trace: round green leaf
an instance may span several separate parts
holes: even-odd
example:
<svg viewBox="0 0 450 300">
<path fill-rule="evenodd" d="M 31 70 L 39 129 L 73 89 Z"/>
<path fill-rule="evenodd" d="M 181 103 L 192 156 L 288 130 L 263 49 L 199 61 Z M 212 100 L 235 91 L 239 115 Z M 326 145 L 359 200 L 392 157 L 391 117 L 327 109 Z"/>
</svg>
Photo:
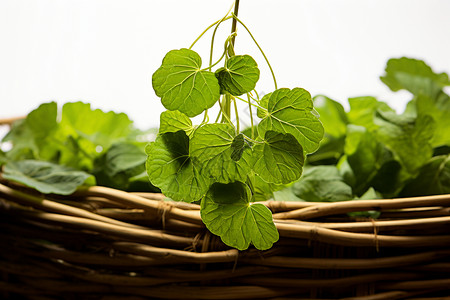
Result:
<svg viewBox="0 0 450 300">
<path fill-rule="evenodd" d="M 324 133 L 323 126 L 316 116 L 312 113 L 313 105 L 309 92 L 301 88 L 295 88 L 291 90 L 286 88 L 282 88 L 273 92 L 268 101 L 268 115 L 262 120 L 258 126 L 258 130 L 261 137 L 263 137 L 266 131 L 271 130 L 283 133 L 290 133 L 296 138 L 306 153 L 312 153 L 317 149 Z"/>
<path fill-rule="evenodd" d="M 185 131 L 189 135 L 193 130 L 193 126 L 191 120 L 184 114 L 180 112 L 175 110 L 176 111 L 165 111 L 161 113 L 160 118 L 160 122 L 159 133 L 161 134 L 167 132 L 175 132 L 181 130 Z"/>
<path fill-rule="evenodd" d="M 226 92 L 230 93 L 231 95 L 238 96 L 251 91 L 255 88 L 256 84 L 259 79 L 260 73 L 255 60 L 250 55 L 238 55 L 236 56 L 232 56 L 226 63 L 225 67 L 218 69 L 215 73 L 220 85 L 222 95 Z"/>
<path fill-rule="evenodd" d="M 189 139 L 185 132 L 180 130 L 174 133 L 170 132 L 159 135 L 154 142 L 150 143 L 146 148 L 147 156 L 146 167 L 149 178 L 152 184 L 160 188 L 163 194 L 175 200 L 180 201 L 192 202 L 201 199 L 208 189 L 209 183 L 199 172 L 199 168 L 194 159 L 189 156 Z"/>
<path fill-rule="evenodd" d="M 246 184 L 239 182 L 227 183 L 229 184 L 214 183 L 210 188 L 208 192 L 201 202 L 201 217 L 207 228 L 214 234 L 219 235 L 224 243 L 239 250 L 246 250 L 252 243 L 258 250 L 265 250 L 271 248 L 273 244 L 279 239 L 279 235 L 273 220 L 271 211 L 265 206 L 259 203 L 250 204 L 251 196 L 251 192 L 249 188 Z"/>
<path fill-rule="evenodd" d="M 286 184 L 295 181 L 301 176 L 304 160 L 303 149 L 294 136 L 273 131 L 266 131 L 263 143 L 255 144 L 252 156 L 255 161 L 254 162 L 253 170 L 257 174 L 265 181 L 277 184 Z"/>
<path fill-rule="evenodd" d="M 153 74 L 152 81 L 153 87 L 157 96 L 161 98 L 162 103 L 167 110 L 178 110 L 191 118 L 201 113 L 205 110 L 213 106 L 220 97 L 220 87 L 216 78 L 212 72 L 201 70 L 201 58 L 195 51 L 187 49 L 182 49 L 169 51 L 163 60 L 161 67 Z"/>
<path fill-rule="evenodd" d="M 237 143 L 235 140 L 236 136 L 235 129 L 229 124 L 224 124 L 207 124 L 197 129 L 194 134 L 191 141 L 191 156 L 196 157 L 201 165 L 202 173 L 206 177 L 213 177 L 218 182 L 226 183 L 234 181 L 245 181 L 248 174 L 251 169 L 250 165 L 251 151 L 250 147 L 245 147 L 245 142 L 242 146 L 242 149 L 238 149 Z M 240 159 L 236 161 L 238 157 L 241 150 Z"/>
</svg>

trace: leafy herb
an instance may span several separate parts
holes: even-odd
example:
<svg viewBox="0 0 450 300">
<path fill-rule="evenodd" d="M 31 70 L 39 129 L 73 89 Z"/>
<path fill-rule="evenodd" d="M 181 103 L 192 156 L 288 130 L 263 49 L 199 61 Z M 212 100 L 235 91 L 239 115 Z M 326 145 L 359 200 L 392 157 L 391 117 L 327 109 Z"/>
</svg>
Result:
<svg viewBox="0 0 450 300">
<path fill-rule="evenodd" d="M 424 94 L 433 96 L 442 88 L 450 84 L 449 76 L 445 73 L 436 74 L 424 61 L 404 57 L 397 59 L 391 59 L 387 62 L 386 71 L 386 75 L 382 76 L 381 79 L 392 91 L 396 91 L 404 89 L 409 91 L 413 94 Z"/>
<path fill-rule="evenodd" d="M 271 213 L 263 204 L 252 204 L 256 200 L 263 200 L 273 196 L 273 192 L 298 179 L 302 173 L 305 155 L 316 150 L 323 135 L 323 127 L 315 114 L 310 94 L 302 88 L 278 88 L 274 77 L 275 90 L 260 99 L 255 89 L 260 73 L 257 63 L 250 55 L 235 55 L 234 40 L 236 33 L 232 32 L 226 39 L 223 53 L 219 61 L 212 63 L 214 40 L 213 36 L 209 64 L 202 67 L 202 59 L 192 48 L 196 42 L 188 49 L 172 50 L 167 53 L 160 68 L 153 74 L 153 88 L 167 111 L 162 113 L 160 130 L 157 139 L 147 146 L 147 171 L 151 182 L 160 188 L 165 195 L 175 200 L 191 202 L 200 200 L 202 219 L 210 231 L 220 236 L 226 244 L 241 250 L 248 248 L 251 243 L 258 249 L 269 249 L 278 239 L 278 233 L 273 222 Z M 237 100 L 247 103 L 252 117 L 250 130 L 241 131 Z M 235 26 L 238 22 L 250 33 L 245 25 L 234 14 L 228 15 L 207 28 L 216 28 L 226 20 L 232 20 Z M 216 105 L 220 113 L 211 123 L 207 110 Z M 203 121 L 194 127 L 190 118 L 204 113 Z M 257 108 L 257 116 L 262 119 L 256 128 L 252 111 Z M 213 72 L 212 68 L 223 61 L 223 65 Z M 246 99 L 239 97 L 245 95 Z"/>
<path fill-rule="evenodd" d="M 350 109 L 347 113 L 341 104 L 324 96 L 311 97 L 309 92 L 301 88 L 279 88 L 269 62 L 249 30 L 235 14 L 229 14 L 207 28 L 190 47 L 169 51 L 152 77 L 153 88 L 167 110 L 161 114 L 159 131 L 155 140 L 148 144 L 136 141 L 140 134 L 126 115 L 91 109 L 90 105 L 80 102 L 64 104 L 60 113 L 55 102 L 43 104 L 24 119 L 15 123 L 3 140 L 12 142 L 14 146 L 10 151 L 0 153 L 0 163 L 3 167 L 3 177 L 30 186 L 44 193 L 70 194 L 83 185 L 99 184 L 122 189 L 159 190 L 174 200 L 200 203 L 203 222 L 212 233 L 219 235 L 227 245 L 243 250 L 252 245 L 261 250 L 269 249 L 279 238 L 269 209 L 260 202 L 269 199 L 292 201 L 334 201 L 426 195 L 450 192 L 450 98 L 443 89 L 450 84 L 447 73 L 436 73 L 422 61 L 403 57 L 389 60 L 382 80 L 392 91 L 407 90 L 413 95 L 404 113 L 398 114 L 385 103 L 371 96 L 349 98 Z M 201 58 L 192 48 L 207 30 L 218 27 L 229 19 L 233 22 L 233 29 L 238 22 L 250 34 L 266 61 L 273 77 L 275 90 L 260 98 L 255 89 L 261 74 L 256 61 L 249 55 L 236 55 L 234 46 L 235 31 L 226 37 L 222 55 L 218 61 L 212 62 L 215 34 L 212 38 L 209 61 L 204 67 Z M 250 113 L 251 127 L 241 131 L 237 101 L 247 103 Z M 377 211 L 351 213 L 353 217 L 378 217 Z M 210 120 L 209 108 L 217 107 L 218 115 Z M 204 120 L 194 126 L 192 118 L 201 114 Z"/>
<path fill-rule="evenodd" d="M 334 166 L 315 166 L 304 169 L 306 170 L 301 180 L 295 183 L 292 188 L 293 193 L 300 199 L 311 201 L 339 201 L 352 199 L 352 188 L 345 183 L 337 168 Z"/>
<path fill-rule="evenodd" d="M 306 162 L 307 168 L 302 178 L 292 186 L 276 194 L 283 194 L 285 198 L 290 193 L 297 197 L 310 201 L 337 201 L 345 199 L 389 198 L 394 197 L 427 195 L 449 193 L 450 186 L 449 163 L 448 156 L 450 152 L 450 98 L 442 88 L 450 84 L 447 73 L 436 73 L 422 61 L 403 57 L 398 59 L 390 59 L 387 64 L 386 74 L 380 78 L 394 91 L 406 90 L 412 93 L 412 98 L 403 114 L 398 114 L 385 103 L 368 96 L 349 99 L 350 110 L 346 113 L 340 104 L 324 96 L 315 97 L 315 108 L 319 113 L 326 132 L 324 140 L 316 152 L 308 155 Z M 322 183 L 330 176 L 330 170 L 334 170 L 334 182 L 329 184 Z M 376 217 L 376 213 L 359 213 L 355 216 L 364 216 Z M 342 179 L 348 188 L 335 187 L 337 181 L 342 185 Z"/>
<path fill-rule="evenodd" d="M 181 49 L 169 51 L 163 60 L 161 67 L 153 74 L 152 81 L 153 87 L 157 96 L 161 97 L 162 104 L 169 110 L 178 110 L 188 116 L 193 117 L 201 113 L 206 109 L 210 108 L 218 101 L 220 94 L 220 88 L 214 73 L 201 69 L 202 62 L 201 58 L 195 51 L 188 49 Z"/>
<path fill-rule="evenodd" d="M 92 172 L 96 177 L 98 185 L 107 186 L 125 190 L 129 189 L 131 184 L 139 179 L 140 175 L 145 172 L 146 155 L 143 147 L 129 142 L 120 142 L 113 145 L 94 161 L 94 168 Z M 145 181 L 148 182 L 148 180 L 145 176 Z"/>
<path fill-rule="evenodd" d="M 14 145 L 11 150 L 1 154 L 0 165 L 5 163 L 4 172 L 4 177 L 28 185 L 44 193 L 67 194 L 73 192 L 77 186 L 95 184 L 95 180 L 85 178 L 90 178 L 94 175 L 98 184 L 127 190 L 133 186 L 152 191 L 158 190 L 148 183 L 145 172 L 146 155 L 144 149 L 146 142 L 136 142 L 140 132 L 132 127 L 132 123 L 126 115 L 91 109 L 90 105 L 82 102 L 66 103 L 60 113 L 55 102 L 43 104 L 28 114 L 26 118 L 14 123 L 9 133 L 4 137 L 3 142 L 10 142 Z"/>
<path fill-rule="evenodd" d="M 262 204 L 258 203 L 252 203 L 252 194 L 250 188 L 245 184 L 238 181 L 226 184 L 216 183 L 212 184 L 208 192 L 201 203 L 201 214 L 203 222 L 212 233 L 219 235 L 226 244 L 231 244 L 239 250 L 244 250 L 248 248 L 251 242 L 257 248 L 261 250 L 269 249 L 279 238 L 278 232 L 272 220 L 272 214 L 268 208 Z"/>
<path fill-rule="evenodd" d="M 3 177 L 26 185 L 35 189 L 43 193 L 52 193 L 66 195 L 73 193 L 78 187 L 84 184 L 91 185 L 95 185 L 95 180 L 93 176 L 85 172 L 76 170 L 72 168 L 66 167 L 48 162 L 32 160 L 21 160 L 23 161 L 11 162 L 6 163 L 3 170 Z"/>
</svg>

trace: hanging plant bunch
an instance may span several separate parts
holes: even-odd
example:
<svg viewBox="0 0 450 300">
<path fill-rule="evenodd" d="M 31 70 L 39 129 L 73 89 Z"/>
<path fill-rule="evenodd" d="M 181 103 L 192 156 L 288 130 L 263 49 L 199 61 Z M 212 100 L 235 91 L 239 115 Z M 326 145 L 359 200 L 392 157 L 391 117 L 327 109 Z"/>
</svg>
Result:
<svg viewBox="0 0 450 300">
<path fill-rule="evenodd" d="M 251 243 L 260 250 L 269 249 L 278 239 L 278 233 L 273 221 L 271 211 L 264 205 L 254 201 L 267 199 L 276 191 L 300 178 L 306 155 L 315 151 L 318 147 L 323 135 L 323 126 L 314 112 L 311 94 L 303 88 L 279 88 L 273 75 L 275 90 L 261 98 L 255 90 L 260 74 L 257 62 L 249 54 L 237 55 L 234 48 L 237 23 L 245 28 L 266 58 L 250 31 L 237 16 L 238 2 L 235 2 L 234 13 L 230 10 L 222 19 L 209 26 L 190 47 L 169 51 L 164 58 L 160 68 L 153 74 L 152 83 L 155 92 L 167 110 L 161 114 L 159 132 L 155 141 L 147 146 L 147 170 L 151 183 L 160 188 L 163 194 L 176 201 L 201 202 L 201 218 L 211 232 L 220 236 L 224 243 L 240 250 L 247 249 Z M 227 20 L 232 20 L 232 32 L 225 40 L 222 55 L 218 61 L 212 62 L 215 33 L 218 27 Z M 204 67 L 201 56 L 192 49 L 205 32 L 213 28 L 209 63 Z M 241 131 L 237 101 L 247 103 L 251 119 L 251 128 Z M 208 110 L 216 105 L 219 111 L 213 122 L 209 117 Z M 194 126 L 191 118 L 204 114 L 203 121 Z M 256 111 L 260 121 L 256 127 L 252 111 Z"/>
</svg>

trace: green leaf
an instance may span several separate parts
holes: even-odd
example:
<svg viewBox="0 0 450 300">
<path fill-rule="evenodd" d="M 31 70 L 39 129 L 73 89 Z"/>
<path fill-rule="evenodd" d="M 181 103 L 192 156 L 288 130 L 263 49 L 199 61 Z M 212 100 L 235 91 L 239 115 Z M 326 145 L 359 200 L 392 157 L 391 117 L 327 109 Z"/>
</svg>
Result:
<svg viewBox="0 0 450 300">
<path fill-rule="evenodd" d="M 237 55 L 229 58 L 224 67 L 218 69 L 215 73 L 215 75 L 219 82 L 222 95 L 226 92 L 230 93 L 231 95 L 238 96 L 251 91 L 255 88 L 256 84 L 259 79 L 260 73 L 255 60 L 250 55 Z"/>
<path fill-rule="evenodd" d="M 322 124 L 324 128 L 325 138 L 327 137 L 340 138 L 346 134 L 346 128 L 348 121 L 346 113 L 343 107 L 340 103 L 333 100 L 324 96 L 320 95 L 313 98 L 315 110 L 319 113 Z"/>
<path fill-rule="evenodd" d="M 227 183 L 229 184 L 214 183 L 211 187 L 201 203 L 201 217 L 207 228 L 214 234 L 219 235 L 224 243 L 239 250 L 246 250 L 252 243 L 258 250 L 265 250 L 271 248 L 273 244 L 279 239 L 279 234 L 274 224 L 271 211 L 261 203 L 250 204 L 251 196 L 251 192 L 247 185 L 240 182 Z"/>
<path fill-rule="evenodd" d="M 199 166 L 195 159 L 189 156 L 189 138 L 184 131 L 181 130 L 174 133 L 169 132 L 159 135 L 154 142 L 150 143 L 146 148 L 147 158 L 146 167 L 151 183 L 161 189 L 162 193 L 171 198 L 178 201 L 182 200 L 188 202 L 200 200 L 206 192 L 209 186 L 209 181 L 201 175 Z"/>
<path fill-rule="evenodd" d="M 320 120 L 324 127 L 324 136 L 321 142 L 318 150 L 313 153 L 308 155 L 308 163 L 313 164 L 335 164 L 342 155 L 343 153 L 344 141 L 346 132 L 346 128 L 348 121 L 347 116 L 341 104 L 325 96 L 316 96 L 314 99 L 314 107 L 320 116 Z"/>
<path fill-rule="evenodd" d="M 418 176 L 406 185 L 402 192 L 400 194 L 401 197 L 416 196 L 434 195 L 443 194 L 450 194 L 450 155 L 442 155 L 431 158 L 421 169 Z"/>
<path fill-rule="evenodd" d="M 161 113 L 160 118 L 160 124 L 159 133 L 161 134 L 167 132 L 175 132 L 181 130 L 185 131 L 188 136 L 191 134 L 194 128 L 191 119 L 184 114 L 180 112 L 175 110 L 176 111 L 165 111 Z"/>
<path fill-rule="evenodd" d="M 272 94 L 273 93 L 268 93 L 263 96 L 260 101 L 259 104 L 260 107 L 258 107 L 257 112 L 257 116 L 262 119 L 268 116 L 268 114 L 267 110 L 270 97 Z"/>
<path fill-rule="evenodd" d="M 231 145 L 232 152 L 231 153 L 231 159 L 235 161 L 239 161 L 241 158 L 243 154 L 245 149 L 250 148 L 251 148 L 247 141 L 245 139 L 243 134 L 241 133 L 234 138 Z"/>
<path fill-rule="evenodd" d="M 51 141 L 51 139 L 57 127 L 57 104 L 53 102 L 42 104 L 37 108 L 28 114 L 25 119 L 14 123 L 12 128 L 8 134 L 4 137 L 3 141 L 8 141 L 12 142 L 14 146 L 12 150 L 8 152 L 8 157 L 12 160 L 35 159 L 41 159 L 45 156 L 42 150 L 46 148 Z"/>
<path fill-rule="evenodd" d="M 425 95 L 420 95 L 415 98 L 416 108 L 418 114 L 423 115 L 427 115 L 431 116 L 434 120 L 436 125 L 431 143 L 433 147 L 437 147 L 446 145 L 450 145 L 450 98 L 446 93 L 441 92 L 435 100 Z"/>
<path fill-rule="evenodd" d="M 279 184 L 269 183 L 265 181 L 258 175 L 251 171 L 247 178 L 247 182 L 251 188 L 253 195 L 253 201 L 265 201 L 269 199 L 274 197 L 274 192 L 281 190 L 287 186 L 283 184 Z"/>
<path fill-rule="evenodd" d="M 6 157 L 11 160 L 15 160 L 34 159 L 39 158 L 39 150 L 35 140 L 33 131 L 29 128 L 25 120 L 18 120 L 13 123 L 11 129 L 5 136 L 2 140 L 2 142 L 11 142 L 13 145 L 12 149 L 11 149 L 5 153 Z"/>
<path fill-rule="evenodd" d="M 89 103 L 75 102 L 73 103 L 67 103 L 63 105 L 60 125 L 62 129 L 62 134 L 67 135 L 71 135 L 76 138 L 80 137 L 89 141 L 96 146 L 100 146 L 106 149 L 113 143 L 125 138 L 132 132 L 132 122 L 125 113 L 116 113 L 112 111 L 104 112 L 99 109 L 92 109 Z"/>
<path fill-rule="evenodd" d="M 377 126 L 374 123 L 374 118 L 376 110 L 387 111 L 393 111 L 386 103 L 378 101 L 375 97 L 355 97 L 347 99 L 349 100 L 350 110 L 347 115 L 349 122 L 355 125 L 363 126 L 370 131 L 375 130 Z"/>
<path fill-rule="evenodd" d="M 39 140 L 37 141 L 44 139 L 54 131 L 57 127 L 57 103 L 53 102 L 42 104 L 36 109 L 31 112 L 27 115 L 26 120 L 27 125 L 33 133 L 34 137 Z"/>
<path fill-rule="evenodd" d="M 292 90 L 285 88 L 274 91 L 271 95 L 268 104 L 268 115 L 262 120 L 258 126 L 259 136 L 264 137 L 266 131 L 272 130 L 283 133 L 290 133 L 296 138 L 306 153 L 314 152 L 318 147 L 324 132 L 322 124 L 312 112 L 313 106 L 310 94 L 306 90 L 299 88 L 295 88 Z"/>
<path fill-rule="evenodd" d="M 53 193 L 55 194 L 68 195 L 73 193 L 79 187 L 84 184 L 95 185 L 95 180 L 93 176 L 87 173 L 70 168 L 48 162 L 32 160 L 22 160 L 24 161 L 10 162 L 4 165 L 3 176 L 6 179 L 18 182 L 35 189 L 45 194 Z"/>
<path fill-rule="evenodd" d="M 445 73 L 436 74 L 424 61 L 404 57 L 396 59 L 390 59 L 387 63 L 386 70 L 386 75 L 380 78 L 392 91 L 397 91 L 403 89 L 405 89 L 416 95 L 421 93 L 433 97 L 435 93 L 445 86 L 450 85 L 449 76 Z"/>
<path fill-rule="evenodd" d="M 375 117 L 375 124 L 379 126 L 376 132 L 377 138 L 387 146 L 398 158 L 401 163 L 409 173 L 413 174 L 433 156 L 433 149 L 431 145 L 431 140 L 433 136 L 435 128 L 435 121 L 429 116 L 419 116 L 415 118 L 408 115 L 398 115 L 393 112 L 387 111 L 388 112 L 378 111 Z"/>
<path fill-rule="evenodd" d="M 297 180 L 301 175 L 304 162 L 304 158 L 303 149 L 293 135 L 280 133 L 273 131 L 267 131 L 262 143 L 255 144 L 253 151 L 253 168 L 254 172 L 267 182 L 278 184 L 286 184 Z"/>
<path fill-rule="evenodd" d="M 145 172 L 145 164 L 147 156 L 144 151 L 144 149 L 134 144 L 122 142 L 112 145 L 102 156 L 95 160 L 93 173 L 96 177 L 99 185 L 107 186 L 119 189 L 126 190 L 129 186 L 133 178 Z"/>
<path fill-rule="evenodd" d="M 354 194 L 360 195 L 370 187 L 371 183 L 385 163 L 393 160 L 393 154 L 379 142 L 378 142 L 374 135 L 368 131 L 365 127 L 350 124 L 347 128 L 347 136 L 345 142 L 345 150 L 346 158 L 353 172 L 355 180 L 354 184 L 352 185 Z"/>
<path fill-rule="evenodd" d="M 290 186 L 286 186 L 282 189 L 273 192 L 273 200 L 278 201 L 288 201 L 293 202 L 300 201 L 304 201 L 304 200 L 296 196 L 293 189 L 293 185 L 288 185 Z"/>
<path fill-rule="evenodd" d="M 330 202 L 348 200 L 353 198 L 351 187 L 346 184 L 340 174 L 338 169 L 334 166 L 313 166 L 305 169 L 304 173 L 301 179 L 295 183 L 292 188 L 296 196 L 306 201 Z"/>
<path fill-rule="evenodd" d="M 153 74 L 152 81 L 153 87 L 157 96 L 161 98 L 162 103 L 167 110 L 178 110 L 191 118 L 201 113 L 205 110 L 213 106 L 220 97 L 220 87 L 214 73 L 201 70 L 201 66 L 202 62 L 200 57 L 195 51 L 183 48 L 179 50 L 173 50 L 167 53 L 163 60 L 161 67 Z"/>
<path fill-rule="evenodd" d="M 232 156 L 236 156 L 232 153 L 237 149 L 233 146 L 236 136 L 235 129 L 229 124 L 221 124 L 207 124 L 198 128 L 195 132 L 191 140 L 191 156 L 197 158 L 201 166 L 203 176 L 208 177 L 213 177 L 217 182 L 226 183 L 236 181 L 245 181 L 251 169 L 250 165 L 251 149 L 243 145 L 242 154 L 239 161 L 233 160 Z"/>
</svg>

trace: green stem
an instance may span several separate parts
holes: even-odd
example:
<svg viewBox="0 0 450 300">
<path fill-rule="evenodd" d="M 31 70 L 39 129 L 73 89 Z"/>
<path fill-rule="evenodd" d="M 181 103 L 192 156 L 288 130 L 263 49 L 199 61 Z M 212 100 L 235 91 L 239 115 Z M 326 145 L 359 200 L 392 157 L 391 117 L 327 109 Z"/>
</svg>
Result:
<svg viewBox="0 0 450 300">
<path fill-rule="evenodd" d="M 204 34 L 215 25 L 221 21 L 222 20 L 219 20 L 215 22 L 205 29 L 196 39 L 191 45 L 189 48 L 190 49 L 194 48 L 193 47 Z"/>
<path fill-rule="evenodd" d="M 234 97 L 231 97 L 232 102 L 233 100 L 235 110 L 236 120 L 236 129 L 238 134 L 240 131 L 240 124 L 238 114 L 239 116 L 238 111 L 238 109 L 236 99 L 235 101 Z"/>
<path fill-rule="evenodd" d="M 254 124 L 253 120 L 252 107 L 251 102 L 250 95 L 251 94 L 247 93 L 249 107 L 249 111 L 251 124 L 251 136 L 253 140 L 254 138 Z"/>
<path fill-rule="evenodd" d="M 224 123 L 229 122 L 231 123 L 230 119 L 231 105 L 231 95 L 229 94 L 225 94 L 223 98 L 223 100 L 221 104 L 222 118 L 221 122 Z"/>
<path fill-rule="evenodd" d="M 190 49 L 194 48 L 193 47 L 207 31 L 217 24 L 219 23 L 219 24 L 231 18 L 232 18 L 232 16 L 228 16 L 230 12 L 231 11 L 233 6 L 231 6 L 226 15 L 221 19 L 215 22 L 206 28 L 196 39 L 191 45 L 189 48 Z"/>
<path fill-rule="evenodd" d="M 276 90 L 277 88 L 277 84 L 274 72 L 271 66 L 269 61 L 261 47 L 259 45 L 249 29 L 248 28 L 237 16 L 237 14 L 233 14 L 233 19 L 240 23 L 247 31 L 254 42 L 260 51 L 266 61 L 267 64 L 271 72 L 273 79 L 275 87 Z"/>
<path fill-rule="evenodd" d="M 216 33 L 221 23 L 231 18 L 232 18 L 232 16 L 228 16 L 233 6 L 231 6 L 227 13 L 222 19 L 218 21 L 216 26 L 214 29 L 211 40 L 210 53 L 209 65 L 213 64 L 212 63 L 213 55 L 214 42 Z"/>
<path fill-rule="evenodd" d="M 244 99 L 239 97 L 235 96 L 235 98 L 252 106 L 256 107 L 257 109 L 268 110 L 256 104 L 251 103 L 251 101 L 247 100 Z"/>
<path fill-rule="evenodd" d="M 204 124 L 209 122 L 208 110 L 207 108 L 204 112 L 204 117 L 201 124 Z"/>
<path fill-rule="evenodd" d="M 215 121 L 214 123 L 218 123 L 219 120 L 221 115 L 222 115 L 222 104 L 220 99 L 220 97 L 218 101 L 219 105 L 219 109 L 220 108 Z"/>
<path fill-rule="evenodd" d="M 226 54 L 226 51 L 224 51 L 224 52 L 220 58 L 213 64 L 208 66 L 208 67 L 205 68 L 200 70 L 201 71 L 209 70 L 216 65 L 223 59 Z"/>
<path fill-rule="evenodd" d="M 229 110 L 227 114 L 224 110 L 226 108 L 222 108 L 222 123 L 228 123 L 232 125 L 235 129 L 236 131 L 237 129 L 235 125 L 234 125 L 229 116 L 230 116 L 230 112 Z M 228 94 L 226 94 L 225 97 L 225 102 L 229 103 L 228 108 L 230 111 L 231 103 L 231 96 Z M 224 105 L 224 103 L 221 104 Z"/>
<path fill-rule="evenodd" d="M 224 98 L 225 98 L 223 102 L 221 107 L 222 111 L 222 123 L 228 122 L 232 123 L 230 121 L 231 101 L 231 95 L 227 94 L 226 94 Z M 234 50 L 235 39 L 237 22 L 235 18 L 236 15 L 237 17 L 239 6 L 239 0 L 235 0 L 234 7 L 234 13 L 232 13 L 233 20 L 232 24 L 231 33 L 232 38 L 231 39 L 229 49 Z M 235 119 L 239 120 L 239 116 L 237 114 Z"/>
</svg>

